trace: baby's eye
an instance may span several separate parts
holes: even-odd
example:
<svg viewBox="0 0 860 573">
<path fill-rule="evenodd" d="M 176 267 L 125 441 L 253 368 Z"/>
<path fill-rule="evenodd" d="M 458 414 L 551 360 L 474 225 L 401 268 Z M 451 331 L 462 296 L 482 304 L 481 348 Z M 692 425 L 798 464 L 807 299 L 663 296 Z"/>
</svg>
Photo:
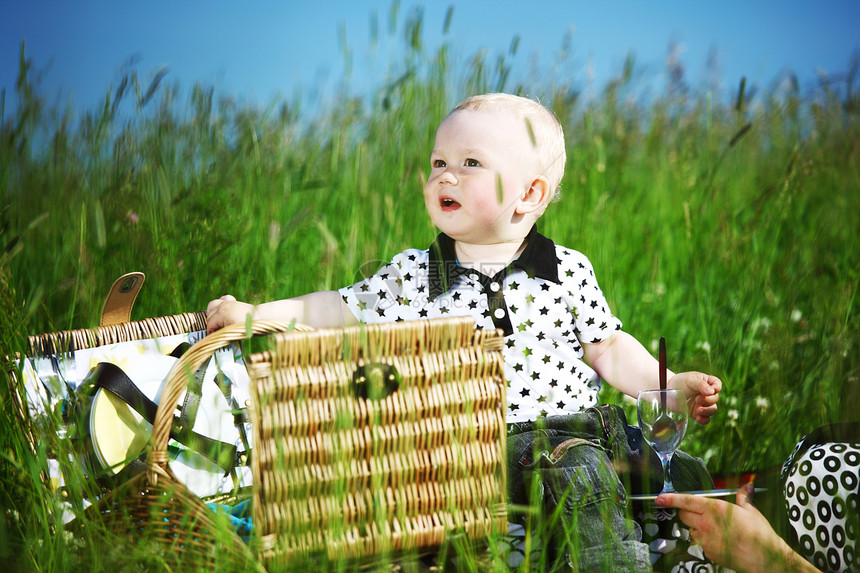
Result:
<svg viewBox="0 0 860 573">
<path fill-rule="evenodd" d="M 480 166 L 480 162 L 474 159 L 469 158 L 471 159 L 466 159 L 465 164 L 466 167 L 478 167 Z"/>
<path fill-rule="evenodd" d="M 432 163 L 432 167 L 437 168 L 442 168 L 446 167 L 446 165 L 445 161 L 440 159 L 436 159 L 431 162 Z"/>
</svg>

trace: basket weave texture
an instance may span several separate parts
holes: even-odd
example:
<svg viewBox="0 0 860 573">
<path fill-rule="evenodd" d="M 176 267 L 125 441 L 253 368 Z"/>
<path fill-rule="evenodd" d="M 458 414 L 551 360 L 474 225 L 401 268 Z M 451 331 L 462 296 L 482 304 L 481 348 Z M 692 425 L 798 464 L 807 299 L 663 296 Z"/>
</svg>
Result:
<svg viewBox="0 0 860 573">
<path fill-rule="evenodd" d="M 280 568 L 299 556 L 324 552 L 331 559 L 350 559 L 440 545 L 448 532 L 456 531 L 474 539 L 508 530 L 505 500 L 505 385 L 502 377 L 501 332 L 476 330 L 470 317 L 438 319 L 273 335 L 273 350 L 248 357 L 253 405 L 254 453 L 251 466 L 255 477 L 254 524 L 261 543 L 260 558 L 270 568 Z"/>
<path fill-rule="evenodd" d="M 28 336 L 28 355 L 50 355 L 106 345 L 206 330 L 206 312 L 200 311 L 159 317 L 155 317 L 86 329 L 67 330 Z"/>
<path fill-rule="evenodd" d="M 141 473 L 111 491 L 86 510 L 87 519 L 70 522 L 65 528 L 77 537 L 90 538 L 93 531 L 100 533 L 106 532 L 132 545 L 150 545 L 154 553 L 163 557 L 166 563 L 178 570 L 197 571 L 219 570 L 264 572 L 253 552 L 236 534 L 227 521 L 213 512 L 167 468 L 157 465 L 148 473 Z M 158 474 L 158 482 L 150 482 L 152 473 Z"/>
</svg>

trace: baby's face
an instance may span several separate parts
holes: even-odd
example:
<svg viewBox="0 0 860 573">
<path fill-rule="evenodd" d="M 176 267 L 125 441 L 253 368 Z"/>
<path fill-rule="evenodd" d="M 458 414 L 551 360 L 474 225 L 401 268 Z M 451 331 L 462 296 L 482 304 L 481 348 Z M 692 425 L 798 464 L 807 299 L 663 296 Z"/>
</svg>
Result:
<svg viewBox="0 0 860 573">
<path fill-rule="evenodd" d="M 460 110 L 447 117 L 437 130 L 434 148 L 431 154 L 431 171 L 424 189 L 425 205 L 433 223 L 443 232 L 458 241 L 476 244 L 489 244 L 520 239 L 524 236 L 522 228 L 532 225 L 516 212 L 518 201 L 531 184 L 537 172 L 537 159 L 525 122 L 504 111 L 472 110 Z"/>
</svg>

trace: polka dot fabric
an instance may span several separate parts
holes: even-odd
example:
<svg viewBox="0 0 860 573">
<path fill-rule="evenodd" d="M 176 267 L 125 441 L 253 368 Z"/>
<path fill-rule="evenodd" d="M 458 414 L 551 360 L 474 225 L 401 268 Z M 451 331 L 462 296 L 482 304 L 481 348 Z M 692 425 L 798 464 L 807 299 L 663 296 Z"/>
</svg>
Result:
<svg viewBox="0 0 860 573">
<path fill-rule="evenodd" d="M 792 457 L 786 467 L 785 496 L 788 519 L 797 536 L 798 550 L 805 558 L 822 571 L 834 572 L 855 571 L 858 565 L 857 550 L 858 483 L 860 479 L 860 441 L 851 443 L 838 443 L 832 442 L 813 445 L 796 457 Z"/>
</svg>

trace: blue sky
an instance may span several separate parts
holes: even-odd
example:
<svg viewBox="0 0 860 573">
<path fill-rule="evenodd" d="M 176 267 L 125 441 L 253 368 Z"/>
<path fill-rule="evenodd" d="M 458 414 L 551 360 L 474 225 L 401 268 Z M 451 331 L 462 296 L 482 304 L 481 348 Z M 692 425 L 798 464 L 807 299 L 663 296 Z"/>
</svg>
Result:
<svg viewBox="0 0 860 573">
<path fill-rule="evenodd" d="M 386 62 L 393 60 L 402 40 L 403 22 L 417 6 L 423 6 L 425 43 L 430 50 L 447 39 L 455 53 L 464 57 L 484 48 L 490 56 L 506 53 L 515 35 L 520 37 L 519 51 L 511 61 L 515 74 L 525 78 L 530 62 L 537 60 L 549 71 L 567 31 L 572 30 L 571 61 L 560 73 L 585 90 L 589 78 L 596 87 L 620 71 L 626 54 L 633 52 L 643 80 L 662 81 L 669 43 L 677 43 L 691 84 L 702 84 L 709 52 L 716 51 L 724 96 L 735 90 L 741 77 L 765 88 L 786 68 L 795 71 L 804 87 L 814 84 L 819 69 L 831 75 L 846 71 L 851 55 L 860 51 L 860 0 L 732 0 L 710 1 L 557 0 L 543 2 L 495 1 L 400 3 L 396 37 L 388 37 L 390 0 L 349 1 L 343 0 L 230 2 L 201 0 L 132 2 L 128 1 L 0 0 L 0 87 L 7 91 L 7 114 L 12 104 L 20 44 L 23 39 L 36 68 L 44 72 L 41 92 L 53 98 L 70 98 L 78 108 L 94 108 L 109 87 L 117 84 L 124 66 L 131 60 L 144 82 L 164 66 L 170 70 L 167 78 L 188 89 L 196 80 L 216 87 L 218 93 L 265 105 L 280 95 L 290 96 L 301 85 L 307 94 L 316 87 L 331 88 L 342 74 L 341 29 L 353 54 L 353 85 L 360 88 L 384 77 Z M 374 50 L 368 46 L 373 13 L 378 17 L 379 41 Z M 445 14 L 452 4 L 455 10 L 447 38 L 441 36 Z"/>
</svg>

